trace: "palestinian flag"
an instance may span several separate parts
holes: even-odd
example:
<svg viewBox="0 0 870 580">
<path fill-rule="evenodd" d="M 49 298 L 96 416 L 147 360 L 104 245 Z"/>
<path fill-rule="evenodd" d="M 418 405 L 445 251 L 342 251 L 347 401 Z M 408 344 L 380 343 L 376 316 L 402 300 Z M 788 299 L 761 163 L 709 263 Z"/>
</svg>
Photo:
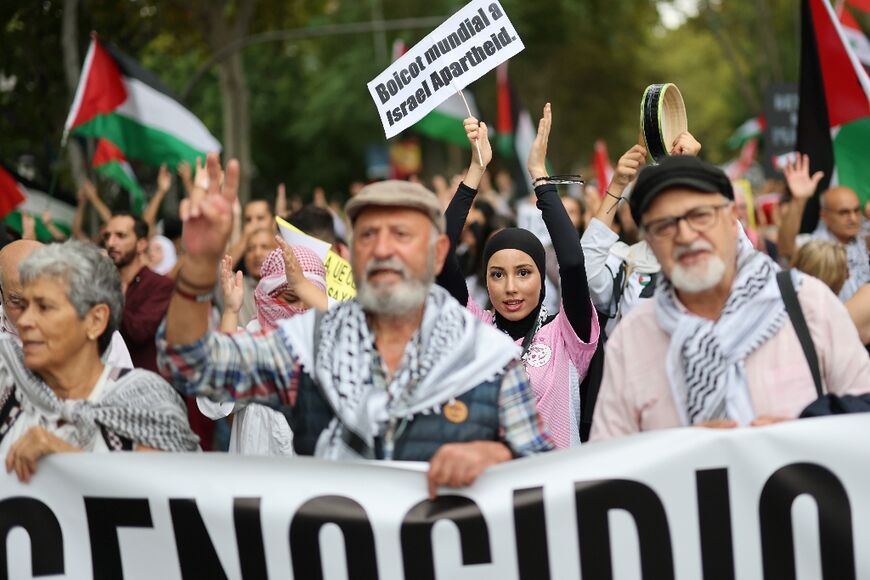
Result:
<svg viewBox="0 0 870 580">
<path fill-rule="evenodd" d="M 798 151 L 810 155 L 810 173 L 821 170 L 825 175 L 816 194 L 837 183 L 855 189 L 863 203 L 870 199 L 870 164 L 868 160 L 868 145 L 870 141 L 870 79 L 846 40 L 841 26 L 827 0 L 802 0 L 800 92 L 797 145 Z M 802 226 L 803 231 L 813 230 L 818 220 L 818 194 L 807 205 Z"/>
<path fill-rule="evenodd" d="M 870 0 L 846 0 L 839 3 L 837 11 L 844 36 L 860 61 L 866 69 L 870 68 L 870 40 L 867 35 L 870 28 Z"/>
<path fill-rule="evenodd" d="M 98 141 L 92 164 L 98 173 L 113 180 L 130 193 L 130 210 L 136 215 L 140 215 L 144 208 L 145 202 L 145 196 L 128 161 L 119 148 L 106 139 L 102 138 Z"/>
<path fill-rule="evenodd" d="M 470 148 L 470 144 L 466 136 L 463 123 L 468 114 L 465 104 L 459 94 L 454 94 L 413 126 L 412 130 L 420 134 L 433 139 L 450 143 L 465 148 Z M 480 114 L 473 95 L 469 88 L 464 88 L 463 94 L 474 117 L 480 119 Z M 392 60 L 394 61 L 401 57 L 407 50 L 405 43 L 400 38 L 393 43 L 392 54 Z"/>
<path fill-rule="evenodd" d="M 53 224 L 65 233 L 69 235 L 75 211 L 74 207 L 50 196 L 45 192 L 45 188 L 22 177 L 5 165 L 0 162 L 0 220 L 12 229 L 20 233 L 22 232 L 22 214 L 28 214 L 36 217 L 36 231 L 37 239 L 44 242 L 49 242 L 53 240 L 52 236 L 41 220 L 43 214 L 47 211 L 51 214 Z"/>
<path fill-rule="evenodd" d="M 209 151 L 220 151 L 220 145 L 196 116 L 182 106 L 166 87 L 152 74 L 142 68 L 137 62 L 115 50 L 101 45 L 93 33 L 72 106 L 65 126 L 64 141 L 70 133 L 87 137 L 104 138 L 112 142 L 128 157 L 156 166 L 164 163 L 173 168 L 183 159 L 194 165 L 197 157 L 204 157 Z"/>
<path fill-rule="evenodd" d="M 727 141 L 727 146 L 731 149 L 740 149 L 749 141 L 753 139 L 760 139 L 763 135 L 766 126 L 766 122 L 763 114 L 746 121 L 737 128 Z"/>
<path fill-rule="evenodd" d="M 18 206 L 24 202 L 26 198 L 26 189 L 16 175 L 1 165 L 0 166 L 0 219 L 4 218 Z"/>
<path fill-rule="evenodd" d="M 413 126 L 414 131 L 430 138 L 446 142 L 470 149 L 470 144 L 466 135 L 463 122 L 468 115 L 465 104 L 458 93 L 451 96 Z M 480 119 L 480 113 L 478 109 L 472 92 L 467 88 L 462 90 L 473 116 Z"/>
<path fill-rule="evenodd" d="M 536 135 L 537 128 L 528 111 L 521 106 L 519 99 L 508 77 L 508 63 L 504 62 L 497 67 L 497 117 L 495 143 L 500 154 L 507 159 L 517 159 L 515 174 L 523 175 L 530 191 L 532 187 L 531 179 L 525 169 L 527 159 Z"/>
</svg>

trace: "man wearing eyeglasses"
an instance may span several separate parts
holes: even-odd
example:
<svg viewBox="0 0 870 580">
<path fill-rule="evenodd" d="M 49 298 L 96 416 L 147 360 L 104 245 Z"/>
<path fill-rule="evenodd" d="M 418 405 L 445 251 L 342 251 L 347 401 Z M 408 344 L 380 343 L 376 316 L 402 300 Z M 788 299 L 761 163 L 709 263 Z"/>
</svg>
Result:
<svg viewBox="0 0 870 580">
<path fill-rule="evenodd" d="M 603 383 L 594 415 L 591 439 L 601 439 L 647 430 L 696 425 L 715 427 L 762 425 L 796 417 L 818 397 L 812 373 L 786 309 L 777 280 L 778 266 L 740 237 L 732 185 L 723 171 L 692 156 L 673 156 L 640 172 L 630 203 L 632 214 L 661 266 L 664 277 L 653 299 L 642 303 L 620 322 L 608 344 Z M 845 308 L 822 282 L 792 270 L 791 279 L 818 355 L 822 390 L 835 395 L 860 394 L 869 391 L 870 361 Z"/>
<path fill-rule="evenodd" d="M 21 262 L 37 249 L 43 247 L 43 243 L 33 240 L 15 240 L 0 248 L 0 307 L 0 338 L 9 337 L 18 340 L 17 322 L 27 305 L 24 300 L 18 267 Z M 119 332 L 115 330 L 109 347 L 103 355 L 104 361 L 113 366 L 120 368 L 133 368 L 129 352 L 124 341 Z"/>
<path fill-rule="evenodd" d="M 836 241 L 844 245 L 847 253 L 849 276 L 839 294 L 840 300 L 844 302 L 850 298 L 865 284 L 870 283 L 870 255 L 865 238 L 861 233 L 863 220 L 859 198 L 853 190 L 844 186 L 833 187 L 825 191 L 820 197 L 820 222 L 813 234 L 796 236 L 807 201 L 814 195 L 817 185 L 823 176 L 823 172 L 817 172 L 811 177 L 809 173 L 809 159 L 807 155 L 799 156 L 783 169 L 792 197 L 788 211 L 784 216 L 779 235 L 780 241 L 786 255 L 790 255 L 804 243 L 812 239 Z"/>
</svg>

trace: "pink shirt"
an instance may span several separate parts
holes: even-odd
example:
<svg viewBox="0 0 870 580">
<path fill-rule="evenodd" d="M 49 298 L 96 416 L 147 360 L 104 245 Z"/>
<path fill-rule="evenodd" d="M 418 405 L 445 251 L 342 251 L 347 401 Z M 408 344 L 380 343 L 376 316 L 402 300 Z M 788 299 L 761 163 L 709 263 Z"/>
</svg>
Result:
<svg viewBox="0 0 870 580">
<path fill-rule="evenodd" d="M 524 364 L 532 389 L 535 394 L 538 413 L 549 428 L 557 447 L 564 448 L 579 445 L 580 402 L 579 385 L 586 374 L 591 359 L 596 349 L 599 336 L 599 324 L 593 307 L 590 342 L 583 342 L 575 333 L 562 307 L 553 320 L 541 328 L 534 337 Z M 483 309 L 469 297 L 467 308 L 477 319 L 494 326 L 494 313 Z M 521 346 L 524 339 L 520 338 L 515 343 Z"/>
<path fill-rule="evenodd" d="M 670 338 L 658 325 L 655 316 L 655 300 L 649 300 L 636 308 L 618 325 L 606 348 L 604 376 L 593 419 L 591 439 L 603 439 L 644 431 L 682 426 L 664 367 Z M 870 359 L 845 308 L 835 295 L 819 280 L 805 275 L 798 296 L 818 355 L 824 392 L 838 395 L 870 393 Z M 809 367 L 793 327 L 788 319 L 779 332 L 747 357 L 745 369 L 751 402 L 756 416 L 798 417 L 804 408 L 816 399 L 816 391 Z"/>
</svg>

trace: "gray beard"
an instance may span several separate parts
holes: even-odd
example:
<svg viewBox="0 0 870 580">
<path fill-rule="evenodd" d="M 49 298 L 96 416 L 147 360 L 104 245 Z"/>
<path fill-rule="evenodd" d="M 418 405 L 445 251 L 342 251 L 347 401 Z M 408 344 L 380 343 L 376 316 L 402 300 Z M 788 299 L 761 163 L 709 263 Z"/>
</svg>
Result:
<svg viewBox="0 0 870 580">
<path fill-rule="evenodd" d="M 403 281 L 390 288 L 379 289 L 363 280 L 357 287 L 357 300 L 366 312 L 379 315 L 403 315 L 422 307 L 428 295 L 433 280 L 429 279 L 424 281 L 420 280 Z"/>
<path fill-rule="evenodd" d="M 415 279 L 409 276 L 403 264 L 401 269 L 405 279 L 394 285 L 382 288 L 368 283 L 367 278 L 368 272 L 363 272 L 355 282 L 357 289 L 357 299 L 364 311 L 373 314 L 390 316 L 407 314 L 423 306 L 427 298 L 435 277 L 434 268 L 434 255 L 430 252 L 427 268 L 423 279 Z"/>
</svg>

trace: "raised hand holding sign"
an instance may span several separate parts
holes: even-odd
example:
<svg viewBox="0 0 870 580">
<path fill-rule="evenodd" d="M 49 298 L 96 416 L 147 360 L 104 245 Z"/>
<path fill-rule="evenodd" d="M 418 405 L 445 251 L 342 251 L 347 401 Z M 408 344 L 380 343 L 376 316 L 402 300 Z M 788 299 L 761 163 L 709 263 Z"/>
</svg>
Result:
<svg viewBox="0 0 870 580">
<path fill-rule="evenodd" d="M 495 0 L 472 0 L 370 82 L 368 88 L 377 109 L 388 139 L 415 124 L 444 101 L 506 60 L 523 50 L 523 43 L 499 2 Z"/>
</svg>

